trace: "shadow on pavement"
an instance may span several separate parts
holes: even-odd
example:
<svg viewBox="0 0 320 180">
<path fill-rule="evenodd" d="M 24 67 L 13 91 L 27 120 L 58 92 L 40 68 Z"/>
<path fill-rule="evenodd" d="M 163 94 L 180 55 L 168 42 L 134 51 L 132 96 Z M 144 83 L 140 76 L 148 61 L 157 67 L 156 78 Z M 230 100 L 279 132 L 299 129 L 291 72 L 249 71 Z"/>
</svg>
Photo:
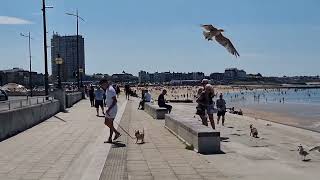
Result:
<svg viewBox="0 0 320 180">
<path fill-rule="evenodd" d="M 112 144 L 112 148 L 117 148 L 126 147 L 126 145 L 125 144 L 118 141 L 113 142 L 110 144 Z"/>
<path fill-rule="evenodd" d="M 68 122 L 63 119 L 55 115 L 56 116 L 52 116 L 59 120 L 63 121 L 64 122 Z"/>
</svg>

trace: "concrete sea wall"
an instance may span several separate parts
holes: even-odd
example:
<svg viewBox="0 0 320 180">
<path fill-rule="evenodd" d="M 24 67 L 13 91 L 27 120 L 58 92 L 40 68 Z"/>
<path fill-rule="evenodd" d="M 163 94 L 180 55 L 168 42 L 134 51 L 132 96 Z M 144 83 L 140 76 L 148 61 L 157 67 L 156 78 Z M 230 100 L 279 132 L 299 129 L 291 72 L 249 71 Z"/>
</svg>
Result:
<svg viewBox="0 0 320 180">
<path fill-rule="evenodd" d="M 82 99 L 82 92 L 75 92 L 73 93 L 66 93 L 66 107 L 68 108 L 72 107 L 72 105 L 78 102 Z"/>
<path fill-rule="evenodd" d="M 0 112 L 0 141 L 1 141 L 7 138 L 15 135 L 21 132 L 38 124 L 51 117 L 60 111 L 60 105 L 58 100 L 53 100 L 44 103 L 30 106 L 19 109 L 9 110 L 11 111 Z"/>
</svg>

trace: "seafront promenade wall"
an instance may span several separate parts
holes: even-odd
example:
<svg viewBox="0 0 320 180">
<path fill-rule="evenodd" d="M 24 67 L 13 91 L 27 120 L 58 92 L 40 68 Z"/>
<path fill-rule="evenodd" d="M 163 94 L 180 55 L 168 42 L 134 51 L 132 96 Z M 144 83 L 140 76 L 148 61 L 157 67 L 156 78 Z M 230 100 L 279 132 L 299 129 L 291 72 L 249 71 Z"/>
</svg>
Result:
<svg viewBox="0 0 320 180">
<path fill-rule="evenodd" d="M 51 117 L 60 111 L 60 104 L 58 100 L 51 100 L 53 101 L 48 101 L 41 104 L 38 104 L 8 111 L 0 112 L 0 141 L 17 134 L 25 130 L 38 124 Z"/>
<path fill-rule="evenodd" d="M 47 101 L 43 103 L 27 106 L 21 108 L 4 111 L 0 112 L 0 141 L 15 135 L 42 122 L 58 113 L 59 112 L 63 111 L 67 108 L 71 107 L 82 99 L 82 92 L 75 92 L 73 93 L 61 93 L 62 99 L 55 97 L 55 95 L 59 96 L 59 94 L 51 94 L 55 99 Z"/>
<path fill-rule="evenodd" d="M 74 92 L 72 93 L 66 93 L 66 108 L 68 108 L 72 107 L 72 105 L 78 102 L 82 99 L 82 92 Z"/>
</svg>

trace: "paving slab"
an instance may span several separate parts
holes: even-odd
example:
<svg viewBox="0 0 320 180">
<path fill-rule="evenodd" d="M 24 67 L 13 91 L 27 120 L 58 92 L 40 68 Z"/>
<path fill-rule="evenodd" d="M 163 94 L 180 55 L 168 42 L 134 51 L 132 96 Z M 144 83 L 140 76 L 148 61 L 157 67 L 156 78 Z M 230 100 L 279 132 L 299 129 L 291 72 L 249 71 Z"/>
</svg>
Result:
<svg viewBox="0 0 320 180">
<path fill-rule="evenodd" d="M 77 180 L 83 178 L 93 180 L 97 176 L 99 178 L 108 153 L 109 146 L 103 143 L 108 136 L 109 132 L 105 126 L 103 117 L 96 117 L 96 110 L 90 107 L 90 102 L 87 100 L 82 100 L 69 109 L 67 113 L 59 113 L 47 120 L 19 134 L 1 142 L 0 143 L 0 180 L 21 179 L 53 180 L 62 179 L 72 180 L 75 176 Z M 121 107 L 126 105 L 124 98 L 119 98 L 119 112 L 121 111 Z M 105 157 L 104 159 L 97 157 Z"/>
<path fill-rule="evenodd" d="M 136 144 L 136 141 L 128 136 L 126 146 L 123 148 L 126 149 L 126 155 L 123 154 L 118 161 L 125 162 L 125 172 L 117 168 L 108 171 L 110 175 L 105 177 L 101 180 L 117 178 L 113 174 L 124 173 L 120 176 L 130 180 L 133 179 L 159 179 L 163 180 L 194 179 L 204 179 L 207 177 L 200 174 L 196 168 L 198 164 L 204 165 L 203 168 L 207 169 L 207 172 L 219 172 L 216 168 L 197 153 L 193 151 L 189 151 L 185 149 L 185 145 L 172 134 L 164 127 L 164 121 L 155 121 L 153 118 L 143 111 L 137 109 L 139 101 L 138 99 L 131 99 L 128 103 L 120 125 L 132 136 L 134 135 L 135 130 L 145 131 L 145 144 Z M 107 159 L 106 164 L 110 163 L 116 166 L 112 157 L 111 153 L 117 149 L 112 148 Z M 220 179 L 228 179 L 225 177 L 220 177 L 221 173 L 217 173 L 217 176 L 211 174 L 211 178 Z"/>
</svg>

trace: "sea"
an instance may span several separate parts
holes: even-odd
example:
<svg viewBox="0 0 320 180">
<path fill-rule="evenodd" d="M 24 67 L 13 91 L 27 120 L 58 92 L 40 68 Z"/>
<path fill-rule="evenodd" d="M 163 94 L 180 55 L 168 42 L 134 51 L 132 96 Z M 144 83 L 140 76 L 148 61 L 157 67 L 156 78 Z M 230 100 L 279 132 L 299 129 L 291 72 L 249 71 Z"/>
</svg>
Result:
<svg viewBox="0 0 320 180">
<path fill-rule="evenodd" d="M 239 109 L 250 111 L 268 112 L 269 114 L 274 113 L 273 116 L 266 117 L 267 120 L 276 121 L 282 123 L 299 127 L 320 132 L 320 88 L 315 88 L 313 89 L 266 89 L 244 90 L 239 92 L 227 93 L 224 94 L 224 98 L 227 103 L 227 107 L 235 107 L 238 111 Z M 286 117 L 286 120 L 279 118 L 281 117 Z M 246 113 L 244 110 L 244 115 Z M 292 123 L 291 121 L 287 119 L 291 119 Z"/>
</svg>

